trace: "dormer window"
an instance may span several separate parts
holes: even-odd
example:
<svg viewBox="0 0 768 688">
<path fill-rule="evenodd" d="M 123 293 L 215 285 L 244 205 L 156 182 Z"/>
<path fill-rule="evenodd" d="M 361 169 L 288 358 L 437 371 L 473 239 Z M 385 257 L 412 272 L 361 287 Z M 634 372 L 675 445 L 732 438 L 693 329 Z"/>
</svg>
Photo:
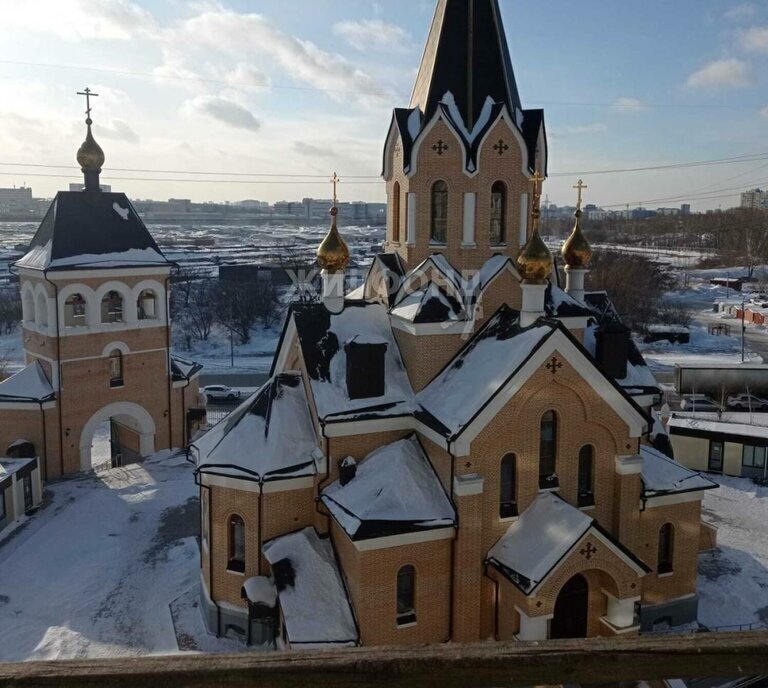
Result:
<svg viewBox="0 0 768 688">
<path fill-rule="evenodd" d="M 385 359 L 387 347 L 387 343 L 365 343 L 354 340 L 345 344 L 347 389 L 350 400 L 382 397 L 385 392 Z"/>
</svg>

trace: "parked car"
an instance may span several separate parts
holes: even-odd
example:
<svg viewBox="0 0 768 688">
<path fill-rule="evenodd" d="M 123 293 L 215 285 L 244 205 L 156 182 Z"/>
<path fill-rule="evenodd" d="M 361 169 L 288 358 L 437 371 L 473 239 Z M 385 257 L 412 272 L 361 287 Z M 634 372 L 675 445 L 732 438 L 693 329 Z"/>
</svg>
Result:
<svg viewBox="0 0 768 688">
<path fill-rule="evenodd" d="M 241 397 L 241 392 L 237 390 L 224 385 L 210 385 L 203 388 L 202 392 L 205 396 L 207 402 L 226 401 L 235 401 Z"/>
<path fill-rule="evenodd" d="M 715 401 L 706 395 L 700 394 L 691 394 L 683 397 L 680 404 L 681 410 L 690 411 L 719 411 L 720 407 Z"/>
<path fill-rule="evenodd" d="M 743 393 L 734 395 L 728 397 L 726 403 L 729 408 L 743 410 L 764 410 L 768 408 L 768 400 L 751 394 Z"/>
</svg>

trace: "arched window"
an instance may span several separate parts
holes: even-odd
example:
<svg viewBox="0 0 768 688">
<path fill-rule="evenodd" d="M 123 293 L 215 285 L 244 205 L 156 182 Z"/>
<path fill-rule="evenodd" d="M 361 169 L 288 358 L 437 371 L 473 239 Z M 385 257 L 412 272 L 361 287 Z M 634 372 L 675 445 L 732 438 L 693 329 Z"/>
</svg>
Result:
<svg viewBox="0 0 768 688">
<path fill-rule="evenodd" d="M 399 569 L 397 576 L 397 624 L 400 625 L 415 623 L 416 619 L 415 606 L 415 568 L 411 565 L 405 565 Z"/>
<path fill-rule="evenodd" d="M 545 489 L 558 487 L 558 478 L 556 474 L 557 430 L 557 419 L 554 411 L 548 411 L 543 415 L 540 425 L 539 481 L 541 489 Z"/>
<path fill-rule="evenodd" d="M 157 297 L 154 291 L 148 289 L 142 291 L 139 296 L 137 303 L 138 320 L 152 320 L 157 319 Z"/>
<path fill-rule="evenodd" d="M 499 512 L 500 518 L 510 518 L 518 515 L 516 473 L 516 456 L 511 453 L 504 456 L 501 463 L 500 476 L 500 499 Z"/>
<path fill-rule="evenodd" d="M 657 565 L 657 574 L 671 573 L 673 570 L 674 544 L 674 526 L 670 523 L 666 523 L 661 528 L 659 532 L 658 560 Z"/>
<path fill-rule="evenodd" d="M 392 238 L 393 242 L 400 242 L 400 234 L 401 222 L 400 218 L 401 208 L 400 185 L 397 181 L 393 186 L 392 199 L 392 211 L 393 215 L 392 220 L 392 228 L 393 226 Z"/>
<path fill-rule="evenodd" d="M 109 359 L 110 387 L 119 387 L 124 385 L 123 370 L 123 356 L 120 350 L 116 349 L 110 352 Z"/>
<path fill-rule="evenodd" d="M 107 293 L 103 298 L 101 304 L 101 316 L 102 323 L 114 323 L 123 322 L 123 299 L 119 292 L 112 290 Z"/>
<path fill-rule="evenodd" d="M 238 515 L 232 515 L 229 520 L 229 531 L 228 570 L 243 573 L 245 570 L 245 524 L 242 518 Z"/>
<path fill-rule="evenodd" d="M 506 226 L 507 204 L 507 195 L 506 186 L 502 181 L 498 181 L 492 185 L 491 198 L 490 237 L 490 245 L 502 245 L 506 243 Z"/>
<path fill-rule="evenodd" d="M 31 289 L 23 290 L 22 297 L 22 314 L 23 320 L 27 323 L 33 323 L 35 320 L 35 304 L 34 295 Z"/>
<path fill-rule="evenodd" d="M 80 327 L 86 325 L 86 302 L 84 298 L 81 294 L 73 294 L 66 299 L 64 309 L 64 321 L 65 327 Z"/>
<path fill-rule="evenodd" d="M 582 507 L 594 505 L 594 448 L 590 445 L 584 445 L 579 452 L 578 475 L 578 506 Z"/>
<path fill-rule="evenodd" d="M 35 323 L 40 326 L 47 327 L 48 323 L 48 302 L 46 295 L 41 291 L 37 296 L 35 302 Z"/>
<path fill-rule="evenodd" d="M 448 187 L 446 182 L 439 180 L 434 183 L 431 194 L 431 216 L 430 243 L 446 244 L 447 240 L 448 193 Z"/>
</svg>

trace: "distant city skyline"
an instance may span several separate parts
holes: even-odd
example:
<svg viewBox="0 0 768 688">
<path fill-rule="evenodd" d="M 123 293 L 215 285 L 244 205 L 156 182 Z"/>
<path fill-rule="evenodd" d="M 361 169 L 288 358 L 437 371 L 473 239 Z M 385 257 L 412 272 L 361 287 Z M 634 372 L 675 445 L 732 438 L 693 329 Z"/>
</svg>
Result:
<svg viewBox="0 0 768 688">
<path fill-rule="evenodd" d="M 29 184 L 46 197 L 80 179 L 73 158 L 84 133 L 84 101 L 75 94 L 87 84 L 100 96 L 93 101 L 94 133 L 107 153 L 103 181 L 135 197 L 227 201 L 253 197 L 267 201 L 328 196 L 332 171 L 342 175 L 341 198 L 383 202 L 385 185 L 376 179 L 392 107 L 406 106 L 435 2 L 430 0 L 388 5 L 373 2 L 292 0 L 289 12 L 284 1 L 260 0 L 257 15 L 246 0 L 204 5 L 163 0 L 104 0 L 96 4 L 80 0 L 0 0 L 5 30 L 0 60 L 4 96 L 0 109 L 0 187 Z M 694 210 L 738 206 L 743 189 L 768 185 L 768 153 L 758 149 L 768 130 L 768 4 L 714 0 L 606 4 L 593 0 L 577 5 L 561 0 L 550 0 L 548 23 L 543 24 L 535 4 L 500 0 L 523 105 L 545 108 L 550 142 L 550 178 L 543 191 L 557 205 L 573 204 L 572 184 L 582 175 L 590 186 L 586 198 L 612 208 L 641 204 L 655 209 L 690 202 Z M 617 174 L 588 174 L 595 171 L 738 158 L 727 163 Z M 194 172 L 250 173 L 270 176 L 229 179 Z"/>
</svg>

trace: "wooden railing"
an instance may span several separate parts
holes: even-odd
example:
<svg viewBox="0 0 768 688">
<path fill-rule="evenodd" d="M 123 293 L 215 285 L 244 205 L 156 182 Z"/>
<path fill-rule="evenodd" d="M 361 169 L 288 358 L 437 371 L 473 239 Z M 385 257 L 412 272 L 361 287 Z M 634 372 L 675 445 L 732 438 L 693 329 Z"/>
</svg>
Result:
<svg viewBox="0 0 768 688">
<path fill-rule="evenodd" d="M 736 678 L 744 676 L 768 675 L 768 632 L 704 634 L 674 637 L 642 637 L 631 639 L 599 639 L 584 641 L 551 641 L 544 643 L 487 643 L 463 645 L 454 644 L 401 648 L 356 648 L 326 652 L 244 653 L 228 655 L 181 655 L 127 659 L 81 660 L 0 664 L 0 686 L 21 687 L 40 686 L 51 687 L 68 686 L 194 688 L 246 686 L 285 688 L 371 688 L 482 688 L 533 685 L 583 684 L 673 678 Z"/>
</svg>

